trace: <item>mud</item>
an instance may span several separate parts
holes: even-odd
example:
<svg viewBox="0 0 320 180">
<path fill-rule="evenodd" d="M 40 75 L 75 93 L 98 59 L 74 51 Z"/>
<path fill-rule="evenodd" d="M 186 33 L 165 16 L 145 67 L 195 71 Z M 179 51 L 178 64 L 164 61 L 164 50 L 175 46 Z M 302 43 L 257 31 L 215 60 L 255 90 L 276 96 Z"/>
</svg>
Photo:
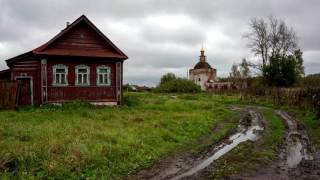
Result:
<svg viewBox="0 0 320 180">
<path fill-rule="evenodd" d="M 183 155 L 160 162 L 153 167 L 147 170 L 142 171 L 133 176 L 130 177 L 130 179 L 158 179 L 156 180 L 167 179 L 177 180 L 179 179 L 190 178 L 209 166 L 216 160 L 224 155 L 241 143 L 249 140 L 254 141 L 260 137 L 259 132 L 264 130 L 263 124 L 263 118 L 262 114 L 257 112 L 253 110 L 246 110 L 248 114 L 241 120 L 239 124 L 237 133 L 233 134 L 227 139 L 217 144 L 213 145 L 208 149 L 197 156 L 199 157 L 193 157 L 189 155 Z M 239 110 L 244 110 L 242 109 L 236 109 Z"/>
<path fill-rule="evenodd" d="M 161 160 L 149 169 L 146 169 L 130 176 L 128 179 L 151 179 L 155 180 L 170 179 L 174 180 L 183 179 L 203 179 L 211 168 L 215 168 L 214 161 L 218 159 L 241 143 L 247 141 L 256 141 L 260 136 L 260 132 L 264 131 L 264 126 L 265 120 L 261 113 L 258 112 L 254 109 L 260 109 L 260 107 L 245 107 L 245 108 L 234 106 L 231 110 L 240 111 L 247 111 L 247 116 L 241 119 L 237 132 L 228 138 L 221 141 L 220 143 L 214 144 L 204 151 L 195 156 L 187 153 L 176 154 Z M 279 151 L 277 158 L 264 167 L 258 168 L 255 171 L 241 172 L 226 179 L 265 180 L 307 179 L 320 179 L 320 152 L 316 152 L 309 140 L 306 128 L 296 120 L 285 112 L 281 111 L 275 111 L 278 116 L 284 121 L 286 128 L 285 137 Z"/>
<path fill-rule="evenodd" d="M 280 148 L 280 152 L 277 158 L 273 162 L 266 166 L 252 172 L 242 173 L 229 178 L 240 180 L 240 179 L 253 180 L 257 179 L 266 180 L 272 180 L 303 179 L 320 179 L 320 153 L 315 152 L 314 148 L 309 140 L 307 132 L 304 126 L 295 119 L 289 115 L 285 112 L 281 111 L 276 111 L 277 115 L 282 118 L 285 123 L 286 127 L 286 136 L 282 145 Z"/>
</svg>

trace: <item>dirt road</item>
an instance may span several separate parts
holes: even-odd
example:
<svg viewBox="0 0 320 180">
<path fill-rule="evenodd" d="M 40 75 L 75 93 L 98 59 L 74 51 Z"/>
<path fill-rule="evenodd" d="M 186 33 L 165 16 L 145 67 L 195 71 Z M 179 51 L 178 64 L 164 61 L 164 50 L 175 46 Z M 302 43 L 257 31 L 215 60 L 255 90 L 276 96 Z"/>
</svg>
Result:
<svg viewBox="0 0 320 180">
<path fill-rule="evenodd" d="M 172 156 L 162 160 L 150 168 L 139 172 L 129 177 L 129 179 L 149 179 L 158 180 L 169 179 L 173 180 L 186 179 L 201 179 L 205 177 L 204 171 L 214 163 L 214 161 L 221 157 L 243 142 L 248 141 L 256 141 L 260 136 L 264 129 L 265 120 L 262 114 L 256 108 L 248 107 L 232 107 L 233 110 L 242 111 L 246 111 L 248 115 L 240 120 L 237 132 L 231 135 L 226 139 L 221 141 L 220 143 L 214 144 L 206 150 L 195 156 L 185 153 Z M 316 153 L 309 139 L 304 126 L 286 113 L 282 111 L 275 111 L 278 116 L 281 117 L 286 125 L 286 136 L 280 150 L 277 159 L 265 167 L 253 172 L 243 172 L 232 176 L 227 179 L 260 179 L 258 180 L 269 179 L 320 179 L 320 153 Z"/>
<path fill-rule="evenodd" d="M 243 179 L 248 180 L 278 180 L 297 179 L 320 180 L 320 153 L 315 151 L 310 141 L 305 127 L 295 119 L 291 116 L 286 113 L 287 112 L 276 110 L 276 114 L 282 118 L 286 125 L 286 136 L 279 153 L 278 158 L 267 166 L 261 168 L 257 171 L 251 172 L 247 172 L 233 176 L 229 179 L 235 179 L 239 180 Z"/>
</svg>

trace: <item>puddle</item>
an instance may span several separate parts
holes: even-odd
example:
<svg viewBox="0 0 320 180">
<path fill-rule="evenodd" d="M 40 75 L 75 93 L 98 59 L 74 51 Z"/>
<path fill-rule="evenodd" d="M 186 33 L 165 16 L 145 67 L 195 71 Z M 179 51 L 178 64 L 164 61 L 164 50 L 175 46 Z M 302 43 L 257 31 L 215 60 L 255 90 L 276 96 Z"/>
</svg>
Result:
<svg viewBox="0 0 320 180">
<path fill-rule="evenodd" d="M 287 156 L 287 164 L 289 168 L 295 168 L 303 159 L 306 160 L 312 160 L 313 158 L 306 147 L 307 145 L 307 143 L 302 140 L 301 137 L 295 135 L 295 136 L 292 135 L 288 137 Z"/>
<path fill-rule="evenodd" d="M 292 143 L 292 144 L 288 146 L 287 163 L 290 168 L 296 167 L 301 161 L 303 158 L 301 151 L 302 151 L 302 145 L 300 141 L 296 141 L 298 142 Z"/>
<path fill-rule="evenodd" d="M 247 127 L 249 128 L 244 128 L 243 126 L 239 126 L 240 132 L 237 133 L 229 137 L 229 142 L 231 143 L 224 143 L 219 146 L 213 150 L 216 152 L 206 159 L 202 161 L 196 166 L 184 173 L 172 178 L 172 180 L 177 180 L 186 177 L 190 176 L 209 166 L 211 163 L 230 151 L 238 145 L 243 142 L 250 140 L 250 141 L 254 141 L 258 139 L 257 131 L 261 131 L 265 129 L 264 128 L 258 125 L 259 118 L 257 113 L 253 111 L 249 111 L 252 118 L 252 126 Z"/>
<path fill-rule="evenodd" d="M 291 118 L 288 114 L 284 112 L 278 111 L 277 113 L 285 120 L 289 128 L 289 133 L 287 137 L 286 136 L 287 147 L 286 152 L 287 150 L 286 158 L 286 162 L 289 168 L 294 168 L 298 166 L 302 160 L 313 160 L 313 157 L 307 148 L 308 148 L 308 141 L 303 139 L 301 133 L 298 132 L 297 128 L 297 124 L 295 120 Z"/>
</svg>

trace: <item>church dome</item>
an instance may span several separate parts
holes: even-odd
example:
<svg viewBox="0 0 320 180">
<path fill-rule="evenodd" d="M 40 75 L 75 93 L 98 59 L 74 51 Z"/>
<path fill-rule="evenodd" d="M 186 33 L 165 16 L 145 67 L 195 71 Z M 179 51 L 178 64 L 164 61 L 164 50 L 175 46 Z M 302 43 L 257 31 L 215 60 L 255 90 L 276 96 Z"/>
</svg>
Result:
<svg viewBox="0 0 320 180">
<path fill-rule="evenodd" d="M 194 69 L 212 69 L 212 68 L 207 62 L 203 61 L 199 61 L 194 67 Z"/>
</svg>

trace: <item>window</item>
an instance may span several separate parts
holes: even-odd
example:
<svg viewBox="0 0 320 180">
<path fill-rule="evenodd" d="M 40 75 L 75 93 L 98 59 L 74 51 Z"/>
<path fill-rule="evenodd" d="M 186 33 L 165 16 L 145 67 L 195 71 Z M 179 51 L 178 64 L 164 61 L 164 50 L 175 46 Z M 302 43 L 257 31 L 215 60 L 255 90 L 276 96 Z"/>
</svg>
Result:
<svg viewBox="0 0 320 180">
<path fill-rule="evenodd" d="M 109 86 L 111 84 L 110 75 L 111 71 L 110 67 L 106 66 L 98 66 L 97 69 L 97 85 L 100 86 Z"/>
<path fill-rule="evenodd" d="M 76 82 L 75 84 L 79 86 L 85 86 L 90 85 L 90 70 L 89 66 L 83 65 L 79 65 L 75 67 L 76 74 L 75 72 L 76 76 Z"/>
<path fill-rule="evenodd" d="M 53 68 L 53 85 L 58 86 L 67 86 L 68 84 L 67 78 L 68 72 L 68 67 L 64 65 L 60 64 L 56 65 L 54 65 Z"/>
</svg>

